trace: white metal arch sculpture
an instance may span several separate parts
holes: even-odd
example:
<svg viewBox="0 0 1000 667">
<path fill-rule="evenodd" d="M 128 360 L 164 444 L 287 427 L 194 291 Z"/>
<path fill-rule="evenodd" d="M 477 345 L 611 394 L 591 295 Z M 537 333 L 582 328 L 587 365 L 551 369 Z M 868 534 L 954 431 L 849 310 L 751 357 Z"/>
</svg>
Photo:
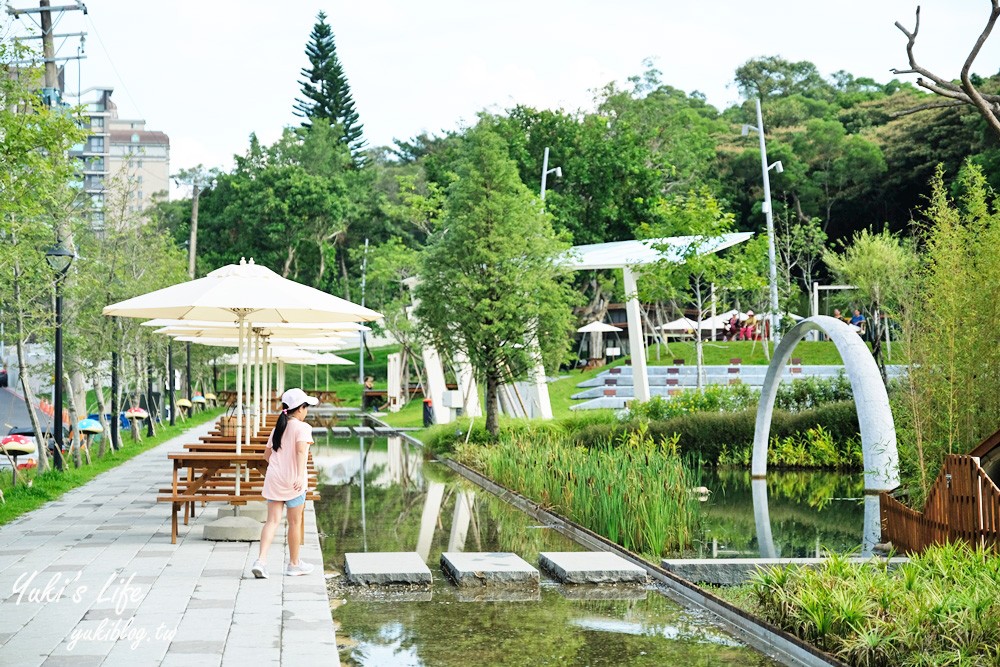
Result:
<svg viewBox="0 0 1000 667">
<path fill-rule="evenodd" d="M 784 369 L 795 346 L 811 331 L 822 331 L 833 341 L 843 361 L 847 375 L 852 387 L 861 433 L 866 493 L 893 490 L 899 485 L 899 467 L 894 424 L 885 385 L 869 349 L 851 326 L 835 318 L 827 316 L 812 316 L 798 323 L 782 339 L 775 351 L 764 381 L 756 421 L 752 461 L 752 477 L 763 478 L 766 474 L 769 437 L 775 399 Z"/>
</svg>

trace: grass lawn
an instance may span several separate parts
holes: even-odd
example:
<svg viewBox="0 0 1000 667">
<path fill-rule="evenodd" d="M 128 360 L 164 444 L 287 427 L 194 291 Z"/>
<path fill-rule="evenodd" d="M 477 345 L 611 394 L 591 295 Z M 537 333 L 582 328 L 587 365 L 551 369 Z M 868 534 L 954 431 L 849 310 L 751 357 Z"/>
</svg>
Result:
<svg viewBox="0 0 1000 667">
<path fill-rule="evenodd" d="M 166 424 L 158 425 L 156 436 L 151 438 L 144 437 L 141 442 L 133 442 L 127 432 L 122 434 L 123 449 L 114 452 L 108 451 L 103 458 L 97 458 L 97 448 L 92 446 L 92 464 L 88 466 L 85 462 L 80 468 L 73 468 L 71 458 L 66 459 L 67 468 L 60 472 L 52 470 L 36 475 L 34 470 L 20 471 L 18 486 L 12 489 L 10 469 L 0 469 L 0 487 L 4 494 L 6 502 L 0 506 L 0 526 L 5 524 L 51 500 L 57 499 L 66 492 L 86 483 L 105 471 L 115 467 L 139 454 L 152 448 L 182 433 L 189 428 L 217 419 L 223 412 L 222 408 L 208 410 L 172 427 Z M 32 486 L 27 486 L 29 480 Z"/>
</svg>

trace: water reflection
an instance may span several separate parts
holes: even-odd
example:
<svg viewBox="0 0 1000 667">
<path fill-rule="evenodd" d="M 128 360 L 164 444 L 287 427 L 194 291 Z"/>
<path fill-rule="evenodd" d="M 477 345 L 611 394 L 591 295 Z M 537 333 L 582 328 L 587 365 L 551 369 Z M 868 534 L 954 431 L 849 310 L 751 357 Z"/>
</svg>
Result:
<svg viewBox="0 0 1000 667">
<path fill-rule="evenodd" d="M 319 445 L 313 457 L 332 483 L 324 486 L 316 511 L 327 570 L 340 570 L 344 552 L 416 550 L 435 574 L 432 588 L 418 596 L 369 590 L 367 595 L 334 579 L 331 588 L 342 661 L 346 665 L 589 665 L 737 664 L 750 667 L 776 663 L 740 644 L 700 615 L 684 609 L 651 587 L 591 588 L 561 586 L 546 579 L 527 598 L 507 599 L 490 591 L 458 589 L 446 581 L 437 565 L 443 550 L 510 551 L 537 565 L 539 551 L 568 551 L 581 549 L 562 535 L 459 478 L 442 465 L 421 460 L 421 451 L 402 442 L 378 438 Z M 364 477 L 364 511 L 361 506 L 362 473 Z"/>
<path fill-rule="evenodd" d="M 874 505 L 863 497 L 863 475 L 825 472 L 789 472 L 771 471 L 766 479 L 752 480 L 748 471 L 718 470 L 703 472 L 703 482 L 712 492 L 708 501 L 702 504 L 703 516 L 702 535 L 693 554 L 703 558 L 762 557 L 816 557 L 826 552 L 843 553 L 866 549 L 871 538 L 870 521 L 878 522 L 877 496 Z"/>
</svg>

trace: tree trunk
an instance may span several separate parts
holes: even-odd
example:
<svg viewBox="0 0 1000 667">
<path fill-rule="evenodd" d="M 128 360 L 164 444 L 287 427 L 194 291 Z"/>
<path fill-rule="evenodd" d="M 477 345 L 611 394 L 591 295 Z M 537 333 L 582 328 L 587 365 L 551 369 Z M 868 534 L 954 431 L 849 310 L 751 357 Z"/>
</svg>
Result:
<svg viewBox="0 0 1000 667">
<path fill-rule="evenodd" d="M 498 419 L 498 407 L 497 403 L 499 382 L 499 374 L 495 369 L 491 369 L 486 376 L 487 385 L 486 398 L 487 407 L 486 424 L 487 431 L 494 437 L 498 435 L 499 428 Z"/>
<path fill-rule="evenodd" d="M 107 444 L 110 438 L 110 427 L 106 416 L 107 410 L 102 388 L 99 379 L 99 374 L 96 370 L 91 382 L 94 389 L 98 408 L 98 417 L 102 427 L 103 431 L 99 448 L 99 457 L 103 457 L 107 450 Z"/>
<path fill-rule="evenodd" d="M 86 381 L 83 372 L 79 370 L 74 370 L 69 374 L 69 378 L 71 385 L 68 389 L 69 395 L 74 403 L 78 414 L 82 414 L 85 418 L 88 412 L 86 401 Z"/>
<path fill-rule="evenodd" d="M 349 301 L 351 300 L 349 277 L 345 256 L 346 254 L 346 247 L 341 246 L 338 253 L 338 260 L 340 265 L 343 284 L 344 298 Z"/>
<path fill-rule="evenodd" d="M 38 473 L 43 473 L 48 469 L 49 465 L 48 461 L 47 440 L 42 429 L 35 407 L 35 399 L 27 376 L 28 367 L 24 347 L 24 327 L 19 278 L 19 265 L 15 262 L 14 270 L 13 287 L 15 310 L 15 320 L 16 344 L 18 363 L 18 374 L 21 381 L 24 399 L 36 440 Z"/>
<path fill-rule="evenodd" d="M 20 311 L 16 314 L 18 336 L 16 345 L 17 351 L 19 371 L 23 394 L 31 425 L 36 437 L 38 473 L 45 472 L 49 467 L 47 447 L 47 439 L 44 434 L 38 415 L 35 409 L 35 399 L 27 375 L 27 368 L 23 340 L 23 326 Z"/>
<path fill-rule="evenodd" d="M 295 250 L 294 246 L 289 246 L 287 252 L 286 259 L 283 267 L 282 274 L 282 278 L 288 278 L 295 255 Z"/>
<path fill-rule="evenodd" d="M 77 426 L 79 419 L 79 414 L 76 407 L 76 402 L 72 397 L 71 380 L 68 372 L 64 372 L 61 380 L 64 384 L 66 393 L 70 395 L 70 400 L 67 408 L 69 415 L 69 421 L 71 428 L 70 453 L 72 457 L 74 467 L 77 468 L 81 467 L 80 436 Z"/>
</svg>

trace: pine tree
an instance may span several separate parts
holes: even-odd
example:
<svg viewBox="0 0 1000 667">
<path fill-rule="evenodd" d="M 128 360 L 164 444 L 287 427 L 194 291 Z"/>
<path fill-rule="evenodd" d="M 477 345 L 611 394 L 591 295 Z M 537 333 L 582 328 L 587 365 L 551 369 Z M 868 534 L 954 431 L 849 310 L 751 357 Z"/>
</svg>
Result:
<svg viewBox="0 0 1000 667">
<path fill-rule="evenodd" d="M 325 12 L 320 10 L 305 51 L 311 65 L 301 70 L 304 80 L 300 82 L 303 98 L 297 99 L 294 108 L 295 114 L 304 118 L 303 127 L 310 127 L 312 120 L 320 118 L 328 120 L 331 125 L 338 124 L 341 129 L 341 141 L 347 145 L 356 164 L 360 164 L 365 143 L 362 136 L 363 126 L 360 121 L 343 68 L 337 56 L 333 32 L 327 22 Z"/>
</svg>

